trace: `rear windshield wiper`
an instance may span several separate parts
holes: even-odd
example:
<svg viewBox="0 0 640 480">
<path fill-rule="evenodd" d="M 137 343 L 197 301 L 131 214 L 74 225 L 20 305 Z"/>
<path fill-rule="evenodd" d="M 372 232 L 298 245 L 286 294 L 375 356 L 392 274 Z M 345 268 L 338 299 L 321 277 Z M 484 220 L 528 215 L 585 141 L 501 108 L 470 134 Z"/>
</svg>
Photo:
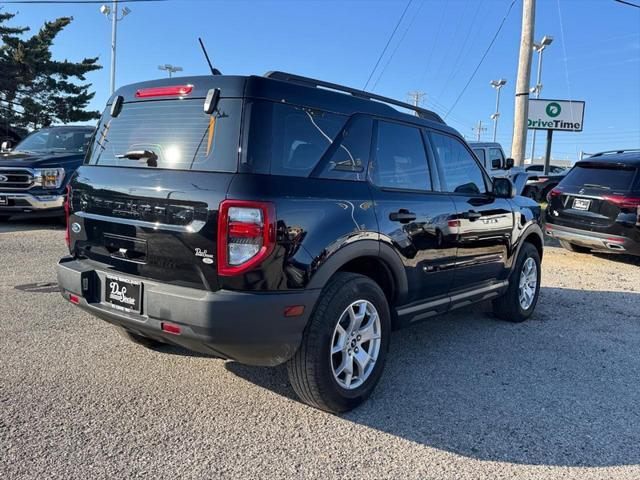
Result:
<svg viewBox="0 0 640 480">
<path fill-rule="evenodd" d="M 136 151 L 131 151 L 121 154 L 115 155 L 116 158 L 121 159 L 139 160 L 143 159 L 147 159 L 147 165 L 153 167 L 157 167 L 157 162 L 158 156 L 153 151 L 149 150 L 134 150 Z"/>
<path fill-rule="evenodd" d="M 610 187 L 602 185 L 596 184 L 587 183 L 583 184 L 584 187 L 588 187 L 599 188 L 603 189 L 610 190 Z"/>
</svg>

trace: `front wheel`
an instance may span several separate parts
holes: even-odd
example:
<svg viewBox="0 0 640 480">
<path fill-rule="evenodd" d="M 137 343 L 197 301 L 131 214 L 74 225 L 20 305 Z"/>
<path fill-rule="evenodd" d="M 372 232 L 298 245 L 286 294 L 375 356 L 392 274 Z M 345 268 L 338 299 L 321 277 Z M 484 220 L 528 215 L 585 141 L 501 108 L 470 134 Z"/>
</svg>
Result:
<svg viewBox="0 0 640 480">
<path fill-rule="evenodd" d="M 352 409 L 368 398 L 382 374 L 389 345 L 391 326 L 389 307 L 384 294 L 378 285 L 366 276 L 342 272 L 335 275 L 323 291 L 305 330 L 301 346 L 287 365 L 288 375 L 293 388 L 302 401 L 314 407 L 334 413 L 339 413 Z"/>
<path fill-rule="evenodd" d="M 519 252 L 513 272 L 509 281 L 509 286 L 506 293 L 501 297 L 493 301 L 493 310 L 496 316 L 501 319 L 513 322 L 522 322 L 529 318 L 534 310 L 539 297 L 541 273 L 541 265 L 539 251 L 530 243 L 524 243 Z"/>
</svg>

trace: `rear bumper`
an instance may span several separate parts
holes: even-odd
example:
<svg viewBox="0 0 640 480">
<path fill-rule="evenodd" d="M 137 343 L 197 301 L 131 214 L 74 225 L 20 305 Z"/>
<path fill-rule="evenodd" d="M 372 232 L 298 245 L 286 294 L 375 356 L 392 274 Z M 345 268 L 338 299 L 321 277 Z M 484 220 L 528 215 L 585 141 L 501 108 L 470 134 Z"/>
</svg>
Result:
<svg viewBox="0 0 640 480">
<path fill-rule="evenodd" d="M 142 282 L 143 297 L 141 314 L 125 312 L 113 309 L 104 299 L 105 276 L 109 270 L 92 262 L 64 257 L 57 266 L 58 283 L 64 298 L 69 299 L 71 294 L 78 296 L 78 306 L 104 320 L 144 336 L 222 358 L 235 360 L 245 364 L 271 366 L 280 364 L 290 359 L 299 347 L 304 329 L 320 292 L 319 290 L 307 290 L 291 293 L 250 293 L 221 290 L 212 292 L 160 283 L 118 273 L 119 276 L 125 276 Z M 295 317 L 284 317 L 285 308 L 293 305 L 305 306 L 303 314 Z M 161 329 L 162 322 L 169 322 L 180 327 L 180 334 L 167 333 Z"/>
<path fill-rule="evenodd" d="M 617 253 L 623 253 L 635 255 L 640 255 L 640 243 L 626 237 L 621 236 L 582 230 L 551 224 L 545 224 L 544 229 L 546 235 L 555 239 L 567 241 L 573 244 L 595 250 L 600 252 Z"/>
<path fill-rule="evenodd" d="M 55 215 L 64 213 L 65 194 L 43 194 L 39 195 L 30 193 L 6 192 L 0 191 L 0 197 L 6 197 L 7 204 L 0 204 L 0 214 L 7 215 L 21 215 L 34 213 L 39 214 L 50 214 Z"/>
</svg>

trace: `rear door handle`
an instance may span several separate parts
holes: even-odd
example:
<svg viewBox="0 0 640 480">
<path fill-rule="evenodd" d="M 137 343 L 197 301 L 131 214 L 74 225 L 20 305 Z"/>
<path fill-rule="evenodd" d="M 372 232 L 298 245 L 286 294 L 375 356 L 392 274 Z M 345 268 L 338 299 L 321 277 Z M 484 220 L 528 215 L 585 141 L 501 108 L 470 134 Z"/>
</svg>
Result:
<svg viewBox="0 0 640 480">
<path fill-rule="evenodd" d="M 389 219 L 392 221 L 397 221 L 401 223 L 407 223 L 416 220 L 417 217 L 416 214 L 405 209 L 401 209 L 397 212 L 393 212 L 389 214 Z"/>
<path fill-rule="evenodd" d="M 473 210 L 466 212 L 463 214 L 463 218 L 473 221 L 477 220 L 482 217 L 482 214 Z"/>
</svg>

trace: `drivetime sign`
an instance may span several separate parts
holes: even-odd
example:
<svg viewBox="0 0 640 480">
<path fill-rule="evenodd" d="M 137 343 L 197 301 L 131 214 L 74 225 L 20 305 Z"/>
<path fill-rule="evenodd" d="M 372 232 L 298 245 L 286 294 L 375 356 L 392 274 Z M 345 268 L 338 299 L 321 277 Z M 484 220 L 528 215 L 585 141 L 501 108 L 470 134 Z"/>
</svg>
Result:
<svg viewBox="0 0 640 480">
<path fill-rule="evenodd" d="M 584 101 L 551 100 L 535 99 L 529 99 L 528 129 L 553 130 L 581 132 L 583 128 Z"/>
</svg>

